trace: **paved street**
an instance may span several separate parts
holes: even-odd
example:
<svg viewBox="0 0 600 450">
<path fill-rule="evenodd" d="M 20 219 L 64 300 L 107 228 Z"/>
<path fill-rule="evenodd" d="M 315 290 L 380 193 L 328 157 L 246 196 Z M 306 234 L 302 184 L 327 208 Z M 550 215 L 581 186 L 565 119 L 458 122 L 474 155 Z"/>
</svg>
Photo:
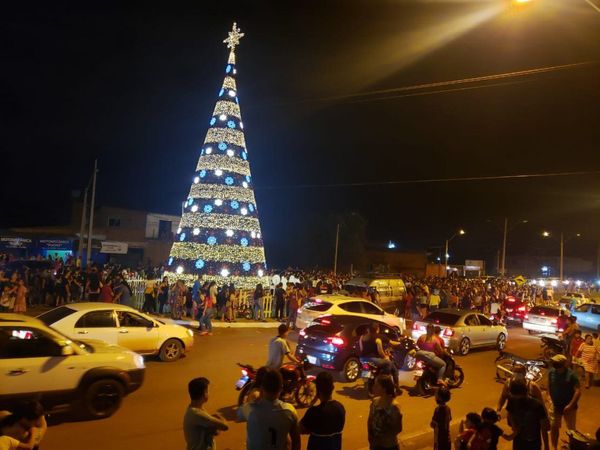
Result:
<svg viewBox="0 0 600 450">
<path fill-rule="evenodd" d="M 236 450 L 244 447 L 245 425 L 234 422 L 237 393 L 233 387 L 240 373 L 235 361 L 248 362 L 259 365 L 266 360 L 266 343 L 275 330 L 263 329 L 230 329 L 218 328 L 211 337 L 196 337 L 196 345 L 192 354 L 173 365 L 150 360 L 147 365 L 147 376 L 144 386 L 125 401 L 121 409 L 108 420 L 72 423 L 66 422 L 51 427 L 43 446 L 48 450 L 84 449 L 88 450 L 123 449 L 170 450 L 184 447 L 182 432 L 182 415 L 188 402 L 186 390 L 187 383 L 192 377 L 205 376 L 211 380 L 209 410 L 221 412 L 230 422 L 230 430 L 218 437 L 218 448 Z M 468 412 L 481 410 L 483 406 L 495 406 L 501 385 L 494 381 L 494 359 L 498 353 L 492 350 L 481 350 L 458 360 L 467 375 L 462 389 L 454 390 L 451 404 L 455 425 Z M 344 434 L 344 449 L 366 449 L 366 419 L 369 403 L 359 382 L 352 384 L 338 382 L 336 386 L 336 398 L 343 402 L 348 412 Z M 400 398 L 404 416 L 403 449 L 415 449 L 431 447 L 431 434 L 427 427 L 435 404 L 432 398 L 409 397 L 406 393 Z M 533 358 L 539 354 L 539 339 L 528 335 L 521 329 L 511 329 L 507 350 Z M 600 387 L 584 392 L 579 415 L 579 429 L 590 432 L 594 426 L 594 419 L 590 418 L 593 403 L 600 401 Z M 412 373 L 402 373 L 405 384 L 412 385 Z"/>
</svg>

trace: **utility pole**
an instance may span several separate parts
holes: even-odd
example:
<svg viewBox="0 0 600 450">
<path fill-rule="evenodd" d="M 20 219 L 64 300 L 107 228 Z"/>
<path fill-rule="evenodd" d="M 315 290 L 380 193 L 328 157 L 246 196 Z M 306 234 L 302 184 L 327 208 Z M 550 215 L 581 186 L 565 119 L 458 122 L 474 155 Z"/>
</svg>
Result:
<svg viewBox="0 0 600 450">
<path fill-rule="evenodd" d="M 89 182 L 85 189 L 82 210 L 81 219 L 80 232 L 78 249 L 77 254 L 77 259 L 81 262 L 83 247 L 84 237 L 83 237 L 85 229 L 85 222 L 87 207 L 87 200 L 89 187 L 90 183 Z"/>
<path fill-rule="evenodd" d="M 504 223 L 503 243 L 502 250 L 501 268 L 500 272 L 501 276 L 505 276 L 506 274 L 506 247 L 507 243 L 508 225 L 508 218 L 506 217 L 505 216 Z"/>
<path fill-rule="evenodd" d="M 597 279 L 600 279 L 600 243 L 598 244 L 597 255 L 597 260 L 596 271 L 596 275 Z"/>
<path fill-rule="evenodd" d="M 444 272 L 447 276 L 448 269 L 449 247 L 449 240 L 448 238 L 445 242 L 445 252 L 444 257 L 445 255 L 445 261 Z"/>
<path fill-rule="evenodd" d="M 560 265 L 559 269 L 560 275 L 559 274 L 561 283 L 563 280 L 564 259 L 564 234 L 562 231 L 560 234 Z"/>
<path fill-rule="evenodd" d="M 339 239 L 339 235 L 340 225 L 338 222 L 336 229 L 336 238 L 335 247 L 334 266 L 334 275 L 338 274 L 337 273 L 337 267 L 338 253 Z"/>
<path fill-rule="evenodd" d="M 97 172 L 97 158 L 94 162 L 94 168 L 92 186 L 92 191 L 90 211 L 90 217 L 88 233 L 87 249 L 86 262 L 86 267 L 89 267 L 91 263 L 91 253 L 92 239 L 93 227 L 94 215 L 95 199 L 95 195 Z"/>
</svg>

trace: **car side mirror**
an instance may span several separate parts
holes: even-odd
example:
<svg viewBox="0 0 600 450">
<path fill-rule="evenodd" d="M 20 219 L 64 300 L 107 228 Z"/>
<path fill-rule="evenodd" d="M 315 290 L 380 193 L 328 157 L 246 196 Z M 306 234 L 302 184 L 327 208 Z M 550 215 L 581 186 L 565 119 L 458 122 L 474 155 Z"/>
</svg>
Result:
<svg viewBox="0 0 600 450">
<path fill-rule="evenodd" d="M 66 345 L 61 347 L 61 356 L 70 356 L 74 354 L 74 352 L 73 348 L 69 345 Z"/>
</svg>

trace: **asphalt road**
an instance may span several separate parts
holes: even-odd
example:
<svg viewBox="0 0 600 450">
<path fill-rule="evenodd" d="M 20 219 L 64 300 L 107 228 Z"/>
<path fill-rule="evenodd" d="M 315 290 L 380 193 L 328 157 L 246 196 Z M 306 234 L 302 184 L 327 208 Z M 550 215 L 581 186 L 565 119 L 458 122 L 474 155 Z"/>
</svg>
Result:
<svg viewBox="0 0 600 450">
<path fill-rule="evenodd" d="M 133 449 L 166 450 L 185 448 L 182 432 L 182 416 L 188 402 L 186 388 L 187 383 L 192 377 L 205 376 L 211 380 L 209 410 L 221 412 L 230 421 L 230 430 L 217 437 L 219 449 L 244 449 L 245 424 L 235 422 L 235 407 L 238 393 L 233 387 L 240 374 L 236 362 L 247 362 L 259 365 L 266 360 L 266 343 L 275 330 L 263 329 L 216 329 L 213 336 L 197 337 L 193 351 L 184 359 L 172 364 L 151 361 L 147 362 L 147 376 L 144 386 L 125 400 L 120 410 L 111 418 L 99 421 L 77 422 L 64 422 L 51 427 L 43 444 L 45 450 L 85 449 L 90 450 L 129 450 Z M 454 390 L 451 404 L 454 427 L 467 412 L 480 410 L 485 406 L 495 406 L 501 387 L 494 379 L 494 360 L 497 354 L 494 350 L 479 350 L 457 360 L 464 369 L 466 378 L 463 388 Z M 345 449 L 363 449 L 367 447 L 366 424 L 369 404 L 360 381 L 355 383 L 336 383 L 335 397 L 344 404 L 347 412 L 346 425 L 343 436 Z M 431 448 L 431 434 L 428 426 L 435 404 L 432 398 L 409 397 L 406 393 L 400 399 L 404 416 L 404 430 L 401 435 L 404 449 Z M 536 357 L 539 353 L 539 338 L 529 336 L 520 329 L 510 329 L 507 350 L 529 357 Z M 600 387 L 584 392 L 580 406 L 579 429 L 590 433 L 596 424 L 593 418 L 592 405 L 600 400 Z M 402 381 L 408 385 L 413 385 L 412 373 L 402 373 Z"/>
</svg>

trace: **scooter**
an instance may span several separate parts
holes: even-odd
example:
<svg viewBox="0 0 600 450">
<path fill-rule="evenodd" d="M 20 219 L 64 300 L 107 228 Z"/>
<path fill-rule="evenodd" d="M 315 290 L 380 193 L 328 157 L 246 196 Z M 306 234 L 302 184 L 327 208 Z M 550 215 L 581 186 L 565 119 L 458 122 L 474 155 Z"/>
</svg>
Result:
<svg viewBox="0 0 600 450">
<path fill-rule="evenodd" d="M 546 359 L 526 359 L 507 352 L 500 351 L 498 356 L 495 361 L 496 363 L 496 379 L 505 382 L 514 376 L 513 370 L 516 365 L 523 365 L 526 369 L 526 379 L 539 383 L 543 378 L 545 368 L 549 365 Z"/>
<path fill-rule="evenodd" d="M 293 397 L 297 405 L 301 407 L 305 407 L 313 403 L 316 398 L 316 387 L 314 383 L 316 377 L 313 375 L 306 375 L 305 370 L 312 366 L 305 360 L 299 363 L 286 363 L 280 369 L 284 383 L 280 398 L 285 401 L 289 401 Z M 259 389 L 256 383 L 257 370 L 250 364 L 237 364 L 241 369 L 242 377 L 236 382 L 235 388 L 240 391 L 238 398 L 238 406 L 241 406 L 249 400 L 254 393 Z"/>
<path fill-rule="evenodd" d="M 415 372 L 414 378 L 416 382 L 415 388 L 420 395 L 431 395 L 439 386 L 437 382 L 437 369 L 436 369 L 425 362 L 417 359 L 417 369 Z M 452 350 L 449 354 L 445 355 L 443 358 L 446 363 L 446 368 L 444 378 L 448 388 L 452 389 L 460 387 L 464 381 L 464 373 L 462 369 L 455 361 L 452 355 Z"/>
</svg>

